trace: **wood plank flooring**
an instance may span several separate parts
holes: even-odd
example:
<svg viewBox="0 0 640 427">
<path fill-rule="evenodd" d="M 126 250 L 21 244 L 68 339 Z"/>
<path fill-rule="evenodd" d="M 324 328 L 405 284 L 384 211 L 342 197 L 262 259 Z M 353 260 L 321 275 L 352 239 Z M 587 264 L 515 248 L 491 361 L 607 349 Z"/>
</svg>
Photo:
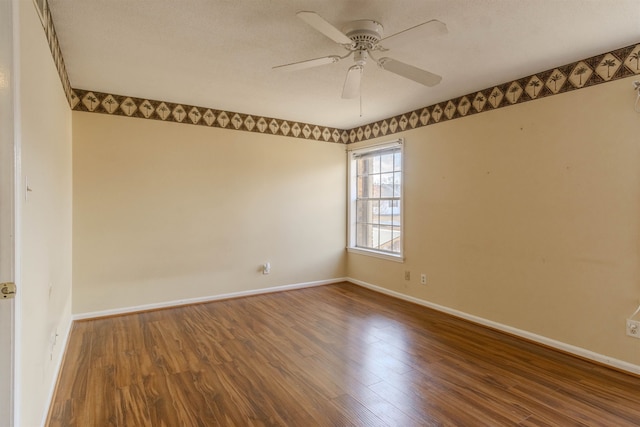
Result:
<svg viewBox="0 0 640 427">
<path fill-rule="evenodd" d="M 47 425 L 56 426 L 412 426 L 640 426 L 640 378 L 615 371 L 402 301 L 346 283 L 80 322 L 74 324 Z"/>
</svg>

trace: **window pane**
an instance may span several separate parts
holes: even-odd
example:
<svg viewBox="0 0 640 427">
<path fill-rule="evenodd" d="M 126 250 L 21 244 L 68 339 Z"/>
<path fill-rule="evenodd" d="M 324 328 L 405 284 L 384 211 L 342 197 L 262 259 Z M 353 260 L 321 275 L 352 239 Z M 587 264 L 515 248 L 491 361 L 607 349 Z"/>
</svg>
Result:
<svg viewBox="0 0 640 427">
<path fill-rule="evenodd" d="M 380 156 L 375 156 L 370 158 L 371 164 L 371 168 L 370 173 L 380 173 Z"/>
<path fill-rule="evenodd" d="M 380 174 L 381 188 L 380 197 L 393 197 L 394 189 L 394 173 L 386 173 L 381 175 Z"/>
<path fill-rule="evenodd" d="M 368 202 L 360 200 L 356 201 L 356 222 L 358 223 L 362 223 L 369 222 L 368 219 L 368 214 L 367 203 Z"/>
<path fill-rule="evenodd" d="M 380 248 L 379 247 L 379 226 L 377 225 L 372 225 L 370 231 L 371 229 L 371 240 L 370 247 L 376 249 Z"/>
<path fill-rule="evenodd" d="M 375 182 L 380 180 L 378 175 L 365 175 L 367 176 L 357 177 L 357 198 L 363 198 L 378 197 L 374 195 L 375 187 Z"/>
<path fill-rule="evenodd" d="M 402 156 L 400 152 L 396 152 L 394 155 L 394 171 L 401 171 L 402 169 Z"/>
<path fill-rule="evenodd" d="M 364 188 L 365 182 L 364 184 L 365 178 L 358 176 L 356 179 L 356 197 L 357 199 L 361 198 L 365 196 Z"/>
<path fill-rule="evenodd" d="M 394 181 L 393 196 L 396 197 L 401 197 L 401 174 L 399 173 L 394 173 Z"/>
<path fill-rule="evenodd" d="M 394 208 L 394 213 L 392 217 L 392 225 L 398 227 L 401 225 L 401 216 L 399 210 L 400 209 Z"/>
<path fill-rule="evenodd" d="M 392 154 L 388 154 L 380 156 L 381 161 L 381 165 L 380 172 L 384 173 L 385 172 L 392 172 L 394 169 L 394 155 Z"/>
<path fill-rule="evenodd" d="M 368 201 L 369 211 L 370 209 L 371 214 L 367 222 L 375 224 L 378 224 L 380 221 L 379 215 L 380 213 L 380 201 L 378 200 L 371 200 L 373 201 Z"/>
<path fill-rule="evenodd" d="M 381 200 L 380 203 L 380 224 L 391 225 L 392 223 L 392 216 L 393 210 L 392 205 L 392 201 L 386 200 Z"/>
<path fill-rule="evenodd" d="M 361 247 L 372 247 L 371 230 L 371 226 L 368 224 L 358 224 L 356 232 L 356 246 Z"/>
<path fill-rule="evenodd" d="M 360 159 L 356 161 L 357 165 L 357 175 L 360 176 L 368 173 L 369 171 L 368 167 L 367 162 L 370 159 Z"/>
<path fill-rule="evenodd" d="M 370 176 L 371 184 L 370 192 L 368 194 L 369 197 L 374 197 L 379 198 L 380 196 L 380 188 L 381 184 L 380 180 L 380 176 L 381 175 L 378 174 Z"/>
<path fill-rule="evenodd" d="M 379 240 L 379 244 L 377 248 L 381 250 L 391 251 L 393 246 L 392 243 L 394 237 L 393 232 L 393 228 L 389 226 L 380 226 L 378 230 Z"/>
<path fill-rule="evenodd" d="M 356 220 L 358 223 L 377 224 L 379 221 L 379 212 L 380 208 L 379 206 L 380 202 L 377 200 L 361 200 L 356 202 L 357 209 L 356 216 Z"/>
<path fill-rule="evenodd" d="M 394 226 L 393 231 L 394 238 L 392 242 L 392 246 L 391 250 L 394 252 L 400 252 L 401 250 L 400 228 Z"/>
</svg>

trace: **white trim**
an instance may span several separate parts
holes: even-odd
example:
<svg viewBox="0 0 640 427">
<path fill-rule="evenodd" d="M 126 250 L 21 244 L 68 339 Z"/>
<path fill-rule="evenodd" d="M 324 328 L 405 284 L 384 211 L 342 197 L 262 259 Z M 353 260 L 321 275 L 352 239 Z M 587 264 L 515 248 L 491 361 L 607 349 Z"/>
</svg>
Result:
<svg viewBox="0 0 640 427">
<path fill-rule="evenodd" d="M 367 288 L 371 290 L 414 303 L 484 326 L 504 332 L 586 359 L 624 371 L 634 374 L 640 375 L 640 366 L 604 355 L 579 347 L 575 346 L 496 322 L 427 301 L 394 291 L 352 278 L 345 279 L 354 284 Z"/>
<path fill-rule="evenodd" d="M 16 125 L 14 130 L 15 146 L 15 220 L 15 281 L 17 288 L 15 311 L 15 332 L 14 351 L 15 363 L 14 367 L 15 373 L 14 404 L 14 423 L 16 427 L 22 425 L 22 415 L 23 405 L 22 401 L 23 385 L 22 343 L 23 329 L 23 317 L 25 313 L 23 302 L 23 296 L 24 290 L 22 278 L 22 227 L 23 209 L 22 162 L 22 137 L 21 92 L 20 88 L 21 82 L 21 67 L 22 63 L 21 52 L 21 32 L 20 9 L 27 6 L 14 0 L 13 15 L 14 82 L 14 121 Z"/>
<path fill-rule="evenodd" d="M 398 138 L 393 140 L 364 145 L 353 148 L 347 147 L 347 153 L 364 153 L 372 151 L 376 151 L 382 147 L 387 146 L 393 146 L 397 144 L 401 145 L 404 144 L 404 138 Z"/>
<path fill-rule="evenodd" d="M 367 249 L 355 247 L 347 247 L 347 251 L 350 253 L 360 254 L 361 255 L 370 256 L 383 259 L 400 263 L 404 263 L 404 259 L 403 256 L 390 253 L 383 252 Z"/>
<path fill-rule="evenodd" d="M 20 425 L 20 384 L 21 374 L 20 347 L 21 297 L 19 260 L 20 256 L 19 239 L 20 235 L 19 202 L 18 192 L 20 171 L 19 166 L 20 123 L 19 96 L 20 47 L 19 42 L 19 10 L 22 6 L 17 0 L 3 1 L 0 7 L 0 111 L 0 149 L 2 153 L 0 157 L 2 176 L 0 180 L 0 235 L 0 281 L 15 282 L 18 288 L 15 299 L 1 301 L 0 314 L 0 362 L 2 374 L 0 381 L 0 424 L 8 427 Z"/>
<path fill-rule="evenodd" d="M 228 299 L 278 292 L 319 286 L 349 281 L 345 278 L 334 278 L 325 280 L 278 286 L 274 287 L 243 291 L 209 296 L 192 298 L 156 303 L 112 309 L 77 314 L 71 315 L 74 321 L 117 315 L 146 311 L 158 309 L 175 307 L 192 304 L 208 302 Z"/>
<path fill-rule="evenodd" d="M 347 175 L 348 179 L 347 186 L 347 251 L 357 253 L 367 256 L 371 256 L 399 262 L 404 262 L 404 243 L 405 239 L 404 232 L 404 172 L 405 168 L 404 145 L 405 142 L 403 138 L 398 138 L 393 140 L 351 149 L 347 149 Z M 395 148 L 400 147 L 402 161 L 400 195 L 400 230 L 401 244 L 400 251 L 397 255 L 384 253 L 373 249 L 362 248 L 356 246 L 356 191 L 357 171 L 353 164 L 356 156 L 360 154 L 378 151 L 387 148 Z"/>
<path fill-rule="evenodd" d="M 51 406 L 58 383 L 59 376 L 66 353 L 71 331 L 74 322 L 70 316 L 67 324 L 64 328 L 61 342 L 62 346 L 62 351 L 60 351 L 55 364 L 53 372 L 53 378 L 47 398 L 45 402 L 45 406 L 41 425 L 45 427 L 51 407 Z"/>
</svg>

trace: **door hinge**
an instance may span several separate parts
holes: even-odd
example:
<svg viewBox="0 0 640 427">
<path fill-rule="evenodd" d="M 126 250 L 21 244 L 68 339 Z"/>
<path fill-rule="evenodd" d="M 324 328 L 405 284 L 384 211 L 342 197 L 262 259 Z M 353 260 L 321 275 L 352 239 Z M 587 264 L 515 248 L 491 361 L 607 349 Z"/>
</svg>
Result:
<svg viewBox="0 0 640 427">
<path fill-rule="evenodd" d="M 0 297 L 3 299 L 10 299 L 15 297 L 16 291 L 16 287 L 15 283 L 11 282 L 8 282 L 4 283 L 0 283 Z"/>
</svg>

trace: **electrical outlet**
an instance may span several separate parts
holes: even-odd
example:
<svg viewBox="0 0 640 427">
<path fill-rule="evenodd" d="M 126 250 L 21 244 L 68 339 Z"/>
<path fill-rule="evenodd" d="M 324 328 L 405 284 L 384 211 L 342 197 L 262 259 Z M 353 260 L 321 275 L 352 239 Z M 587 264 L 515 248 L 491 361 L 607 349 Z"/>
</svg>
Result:
<svg viewBox="0 0 640 427">
<path fill-rule="evenodd" d="M 629 336 L 640 339 L 640 321 L 630 320 L 632 319 L 627 319 L 626 324 L 626 334 Z"/>
<path fill-rule="evenodd" d="M 406 281 L 410 281 L 410 271 L 405 271 L 404 274 L 404 278 Z"/>
<path fill-rule="evenodd" d="M 422 285 L 426 285 L 427 283 L 427 279 L 426 274 L 422 273 L 420 277 L 420 282 Z"/>
</svg>

